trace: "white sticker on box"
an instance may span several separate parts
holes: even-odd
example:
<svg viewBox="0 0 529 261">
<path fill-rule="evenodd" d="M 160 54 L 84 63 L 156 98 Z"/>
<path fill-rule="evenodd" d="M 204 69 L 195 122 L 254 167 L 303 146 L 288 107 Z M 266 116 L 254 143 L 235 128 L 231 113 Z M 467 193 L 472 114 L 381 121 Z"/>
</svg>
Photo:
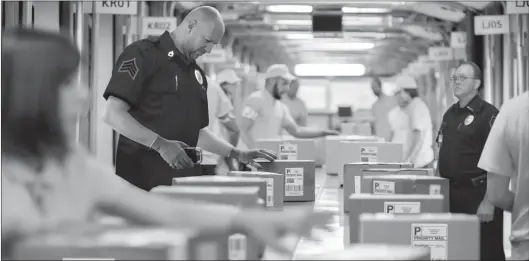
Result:
<svg viewBox="0 0 529 261">
<path fill-rule="evenodd" d="M 354 179 L 354 194 L 360 194 L 361 192 L 361 176 L 355 176 Z"/>
<path fill-rule="evenodd" d="M 384 213 L 395 214 L 417 214 L 421 213 L 421 206 L 420 202 L 384 202 Z"/>
<path fill-rule="evenodd" d="M 441 185 L 437 184 L 431 184 L 429 187 L 429 194 L 432 195 L 440 195 L 441 193 Z"/>
<path fill-rule="evenodd" d="M 378 181 L 374 180 L 373 183 L 373 194 L 395 194 L 395 182 L 385 181 Z"/>
<path fill-rule="evenodd" d="M 377 160 L 378 148 L 373 146 L 374 147 L 361 147 L 360 150 L 360 161 L 363 162 L 377 162 Z"/>
<path fill-rule="evenodd" d="M 267 187 L 266 192 L 266 206 L 269 207 L 274 206 L 274 179 L 272 178 L 265 178 L 266 183 Z"/>
<path fill-rule="evenodd" d="M 303 181 L 304 177 L 303 168 L 286 168 L 285 171 L 285 196 L 303 196 L 304 192 L 303 188 L 304 186 L 304 182 Z"/>
<path fill-rule="evenodd" d="M 228 250 L 229 260 L 246 260 L 246 253 L 247 245 L 246 236 L 241 234 L 234 234 L 229 237 L 228 242 L 229 252 Z M 204 260 L 206 259 L 201 259 Z M 208 259 L 211 260 L 213 259 Z"/>
<path fill-rule="evenodd" d="M 279 159 L 282 160 L 297 160 L 297 153 L 298 149 L 297 144 L 285 143 L 279 145 Z"/>
<path fill-rule="evenodd" d="M 411 229 L 411 242 L 413 246 L 429 247 L 431 250 L 431 260 L 447 260 L 447 256 L 448 224 L 412 224 Z"/>
</svg>

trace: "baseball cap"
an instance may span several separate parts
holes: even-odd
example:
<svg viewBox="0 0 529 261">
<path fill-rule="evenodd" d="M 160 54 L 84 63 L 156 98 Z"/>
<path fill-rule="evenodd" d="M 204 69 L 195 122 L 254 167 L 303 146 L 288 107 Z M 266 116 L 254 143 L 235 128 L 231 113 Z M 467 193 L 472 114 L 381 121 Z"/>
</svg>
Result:
<svg viewBox="0 0 529 261">
<path fill-rule="evenodd" d="M 276 77 L 280 77 L 290 81 L 291 81 L 297 78 L 291 74 L 288 68 L 285 64 L 276 64 L 269 66 L 265 74 L 264 73 L 264 78 L 267 79 Z"/>
<path fill-rule="evenodd" d="M 235 71 L 231 69 L 225 69 L 217 74 L 216 78 L 218 83 L 220 84 L 225 83 L 233 84 L 241 81 L 241 80 L 237 75 Z"/>
<path fill-rule="evenodd" d="M 414 78 L 410 76 L 406 75 L 402 75 L 397 79 L 396 84 L 397 89 L 417 89 L 417 84 Z"/>
</svg>

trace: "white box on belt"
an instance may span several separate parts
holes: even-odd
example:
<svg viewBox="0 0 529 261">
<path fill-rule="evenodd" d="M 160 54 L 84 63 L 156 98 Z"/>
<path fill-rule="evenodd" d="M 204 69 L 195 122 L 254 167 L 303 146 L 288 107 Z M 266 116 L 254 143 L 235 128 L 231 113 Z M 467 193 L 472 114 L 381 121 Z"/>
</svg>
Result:
<svg viewBox="0 0 529 261">
<path fill-rule="evenodd" d="M 397 215 L 378 213 L 380 214 L 362 214 L 360 217 L 360 242 L 365 243 L 410 244 L 416 246 L 431 247 L 431 260 L 480 260 L 480 223 L 476 215 L 443 213 L 410 215 Z"/>
<path fill-rule="evenodd" d="M 344 165 L 348 163 L 361 162 L 402 162 L 403 160 L 402 144 L 398 143 L 384 142 L 358 142 L 342 141 L 337 152 L 340 160 L 339 163 L 340 168 L 338 173 L 341 184 L 343 184 Z"/>
<path fill-rule="evenodd" d="M 87 231 L 82 229 L 47 233 L 29 237 L 16 244 L 13 249 L 12 255 L 15 260 L 93 260 L 99 259 L 114 260 L 227 260 L 228 256 L 228 232 L 213 232 L 205 230 L 166 228 L 109 228 L 104 226 L 99 229 L 91 229 Z"/>
<path fill-rule="evenodd" d="M 266 189 L 267 185 L 265 180 L 243 177 L 214 176 L 193 176 L 189 177 L 173 178 L 173 186 L 177 185 L 194 186 L 216 186 L 220 187 L 224 186 L 231 187 L 242 187 L 255 186 L 259 188 L 259 196 L 263 202 L 266 202 Z"/>
<path fill-rule="evenodd" d="M 316 156 L 315 141 L 312 139 L 297 139 L 293 138 L 289 139 L 283 139 L 258 139 L 256 142 L 256 148 L 269 150 L 273 151 L 277 153 L 278 159 L 283 160 L 315 160 Z"/>
<path fill-rule="evenodd" d="M 262 171 L 283 174 L 285 177 L 285 193 L 284 202 L 315 201 L 315 162 L 308 160 L 277 160 L 273 162 L 265 161 L 258 161 L 262 167 Z"/>
<path fill-rule="evenodd" d="M 443 204 L 444 208 L 444 212 L 449 212 L 449 180 L 444 178 L 435 176 L 413 175 L 373 175 L 365 174 L 363 177 L 362 193 L 379 194 L 427 194 L 431 195 L 442 194 L 444 197 Z"/>
<path fill-rule="evenodd" d="M 260 188 L 254 187 L 226 187 L 204 186 L 183 186 L 159 186 L 152 189 L 151 192 L 172 197 L 176 199 L 187 199 L 239 206 L 245 208 L 250 208 L 258 206 L 257 200 L 259 199 L 258 192 Z M 232 234 L 228 239 L 228 260 L 243 260 L 247 259 L 252 260 L 259 259 L 264 252 L 264 246 L 258 242 L 258 240 L 252 237 L 247 237 L 242 234 Z"/>
<path fill-rule="evenodd" d="M 327 251 L 318 249 L 318 252 L 313 254 L 296 255 L 295 260 L 430 260 L 430 249 L 428 248 L 406 245 L 373 244 L 355 244 L 344 247 L 346 248 L 339 250 Z"/>
<path fill-rule="evenodd" d="M 350 195 L 354 193 L 357 194 L 361 193 L 361 183 L 362 171 L 366 169 L 377 168 L 386 168 L 390 169 L 397 168 L 407 168 L 412 167 L 412 163 L 400 163 L 396 162 L 392 163 L 390 162 L 386 163 L 382 162 L 359 162 L 355 163 L 348 163 L 344 165 L 343 190 L 343 199 L 344 209 L 346 209 L 345 205 Z"/>
<path fill-rule="evenodd" d="M 358 136 L 353 135 L 349 136 L 329 136 L 325 137 L 325 166 L 327 174 L 338 174 L 343 166 L 341 164 L 341 160 L 339 156 L 340 142 L 345 141 L 373 142 L 376 142 L 380 140 L 380 138 L 372 136 Z"/>
<path fill-rule="evenodd" d="M 267 209 L 275 210 L 279 210 L 283 209 L 284 203 L 285 186 L 285 182 L 284 175 L 276 173 L 255 171 L 230 171 L 227 176 L 248 177 L 259 178 L 263 179 L 267 182 L 267 186 L 266 203 L 265 205 Z"/>
<path fill-rule="evenodd" d="M 443 195 L 425 195 L 403 194 L 387 195 L 365 194 L 352 194 L 349 199 L 348 209 L 349 242 L 345 243 L 358 243 L 359 219 L 359 215 L 366 213 L 380 213 L 403 214 L 436 213 L 443 213 Z"/>
</svg>

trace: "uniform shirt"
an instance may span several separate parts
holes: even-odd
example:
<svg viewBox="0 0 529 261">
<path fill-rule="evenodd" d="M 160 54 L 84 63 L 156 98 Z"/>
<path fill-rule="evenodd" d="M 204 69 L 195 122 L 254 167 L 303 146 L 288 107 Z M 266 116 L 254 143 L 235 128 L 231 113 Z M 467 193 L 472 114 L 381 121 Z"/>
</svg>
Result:
<svg viewBox="0 0 529 261">
<path fill-rule="evenodd" d="M 423 102 L 421 98 L 415 97 L 417 98 L 413 98 L 409 105 L 405 109 L 406 113 L 409 119 L 409 123 L 410 133 L 416 130 L 421 131 L 420 148 L 418 152 L 410 161 L 417 167 L 422 167 L 430 163 L 434 160 L 433 143 L 433 138 L 432 129 L 433 127 L 430 113 L 427 105 Z"/>
<path fill-rule="evenodd" d="M 299 126 L 303 119 L 307 120 L 308 114 L 307 109 L 304 102 L 296 96 L 293 100 L 289 97 L 287 96 L 282 99 L 282 102 L 286 105 L 290 112 L 292 117 Z"/>
<path fill-rule="evenodd" d="M 273 98 L 271 94 L 266 89 L 262 89 L 253 93 L 244 101 L 243 106 L 242 117 L 254 120 L 254 123 L 250 130 L 249 135 L 255 140 L 263 139 L 280 138 L 282 129 L 287 126 L 296 125 L 288 109 L 285 104 Z"/>
<path fill-rule="evenodd" d="M 199 130 L 207 126 L 209 122 L 207 96 L 207 81 L 204 73 L 194 61 L 187 58 L 179 52 L 167 31 L 162 36 L 139 40 L 127 46 L 116 62 L 110 81 L 103 95 L 106 100 L 110 96 L 116 97 L 130 104 L 129 113 L 142 125 L 166 139 L 181 141 L 192 147 L 197 146 Z M 116 158 L 116 173 L 135 185 L 148 190 L 155 185 L 170 185 L 170 179 L 161 184 L 158 178 L 166 178 L 172 176 L 192 176 L 197 174 L 190 170 L 176 170 L 171 168 L 158 153 L 120 134 Z"/>
<path fill-rule="evenodd" d="M 223 137 L 221 130 L 221 124 L 219 118 L 223 117 L 227 115 L 233 111 L 233 107 L 229 98 L 218 84 L 210 82 L 208 88 L 207 92 L 209 115 L 209 125 L 207 128 L 220 137 Z M 215 154 L 205 151 L 203 151 L 203 155 L 202 162 L 203 165 L 214 165 L 218 163 L 219 156 Z"/>
<path fill-rule="evenodd" d="M 400 107 L 396 106 L 389 112 L 388 117 L 388 121 L 393 134 L 391 142 L 403 144 L 403 155 L 408 155 L 409 151 L 410 143 L 410 136 L 411 132 L 409 122 L 409 118 L 405 111 Z"/>
<path fill-rule="evenodd" d="M 389 141 L 391 133 L 391 129 L 388 120 L 388 114 L 393 108 L 397 106 L 396 98 L 392 96 L 381 95 L 375 102 L 372 106 L 372 111 L 374 119 L 374 125 L 375 135 L 383 138 L 387 141 Z"/>
<path fill-rule="evenodd" d="M 511 178 L 512 190 L 515 196 L 512 213 L 511 239 L 512 243 L 512 256 L 513 260 L 529 260 L 529 92 L 526 92 L 521 95 L 505 103 L 502 107 L 493 125 L 485 145 L 478 164 L 478 167 L 486 171 Z"/>
<path fill-rule="evenodd" d="M 479 159 L 493 123 L 498 111 L 494 106 L 482 100 L 479 96 L 475 96 L 465 108 L 460 108 L 459 103 L 456 103 L 447 110 L 443 117 L 442 123 L 436 140 L 440 145 L 438 166 L 440 175 L 447 178 L 456 179 L 466 179 L 476 177 L 487 173 L 477 166 Z"/>
</svg>

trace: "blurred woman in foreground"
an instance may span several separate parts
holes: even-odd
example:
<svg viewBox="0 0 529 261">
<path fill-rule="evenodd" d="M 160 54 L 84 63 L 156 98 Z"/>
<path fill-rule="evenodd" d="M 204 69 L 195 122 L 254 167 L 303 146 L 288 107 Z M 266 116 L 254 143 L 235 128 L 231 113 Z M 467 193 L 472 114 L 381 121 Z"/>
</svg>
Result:
<svg viewBox="0 0 529 261">
<path fill-rule="evenodd" d="M 331 219 L 331 213 L 316 213 L 305 210 L 278 212 L 267 212 L 260 210 L 241 210 L 236 207 L 190 201 L 170 199 L 140 190 L 115 175 L 111 166 L 102 166 L 87 152 L 75 147 L 74 134 L 65 130 L 73 130 L 78 115 L 88 103 L 88 91 L 72 84 L 80 61 L 80 55 L 77 49 L 68 39 L 56 34 L 29 29 L 16 29 L 4 33 L 2 37 L 2 213 L 2 240 L 11 235 L 24 235 L 70 223 L 83 223 L 91 221 L 90 217 L 97 211 L 118 215 L 132 222 L 145 225 L 172 225 L 182 227 L 210 227 L 214 229 L 231 229 L 247 233 L 254 236 L 280 251 L 288 251 L 279 244 L 278 235 L 284 232 L 307 234 L 314 226 L 323 227 Z"/>
</svg>

